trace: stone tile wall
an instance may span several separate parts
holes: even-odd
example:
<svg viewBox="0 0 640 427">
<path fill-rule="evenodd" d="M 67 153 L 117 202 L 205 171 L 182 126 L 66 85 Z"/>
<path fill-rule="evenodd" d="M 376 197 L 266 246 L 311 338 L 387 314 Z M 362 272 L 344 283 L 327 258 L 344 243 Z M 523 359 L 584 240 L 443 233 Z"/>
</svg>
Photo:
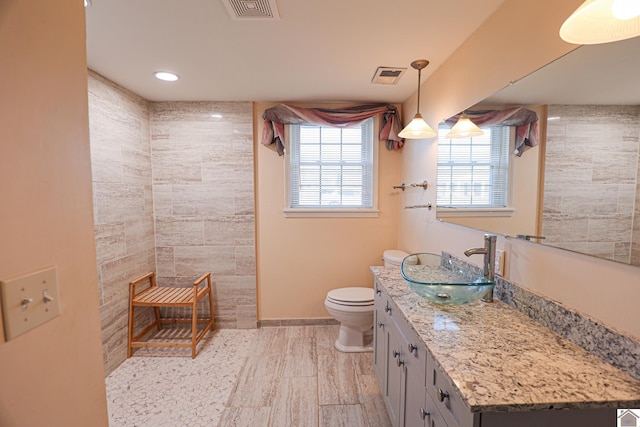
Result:
<svg viewBox="0 0 640 427">
<path fill-rule="evenodd" d="M 631 265 L 640 266 L 640 153 L 638 157 L 637 174 L 635 196 L 635 205 L 631 249 Z M 639 116 L 639 128 L 640 126 L 640 114 Z"/>
<path fill-rule="evenodd" d="M 94 198 L 94 211 L 105 371 L 106 376 L 126 359 L 129 281 L 150 271 L 156 271 L 159 285 L 189 286 L 201 273 L 212 272 L 216 326 L 220 328 L 256 328 L 255 226 L 254 211 L 252 103 L 206 102 L 151 103 L 89 70 L 89 116 Z M 150 321 L 151 311 L 137 309 L 136 325 L 143 326 Z M 175 315 L 188 313 L 165 313 Z"/>
<path fill-rule="evenodd" d="M 634 258 L 640 266 L 640 242 L 632 243 L 632 230 L 634 222 L 634 208 L 637 215 L 639 149 L 640 145 L 640 106 L 549 105 L 548 116 L 560 118 L 548 122 L 545 174 L 545 189 L 542 233 L 546 238 L 545 243 L 567 249 L 628 263 Z M 636 231 L 640 217 L 636 217 Z M 635 238 L 640 238 L 640 232 L 636 232 Z M 632 246 L 636 252 L 632 257 Z"/>
<path fill-rule="evenodd" d="M 125 360 L 127 343 L 129 281 L 139 276 L 155 270 L 155 239 L 154 234 L 149 120 L 150 116 L 148 102 L 136 95 L 118 86 L 97 74 L 89 71 L 88 88 L 90 137 L 93 183 L 94 213 L 100 306 L 105 372 L 106 376 Z M 137 324 L 142 325 L 149 322 L 150 310 L 138 310 Z"/>
<path fill-rule="evenodd" d="M 157 260 L 159 284 L 167 286 L 184 285 L 194 280 L 204 272 L 211 272 L 214 283 L 214 305 L 217 327 L 228 328 L 255 328 L 257 323 L 256 314 L 256 284 L 252 107 L 250 102 L 161 102 L 151 104 L 151 136 Z"/>
</svg>

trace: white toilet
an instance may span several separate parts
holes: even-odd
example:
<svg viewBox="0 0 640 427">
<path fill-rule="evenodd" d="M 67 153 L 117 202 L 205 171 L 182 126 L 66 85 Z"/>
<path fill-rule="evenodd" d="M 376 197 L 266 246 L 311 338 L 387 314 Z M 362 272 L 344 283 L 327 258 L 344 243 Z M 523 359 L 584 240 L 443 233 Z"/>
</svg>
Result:
<svg viewBox="0 0 640 427">
<path fill-rule="evenodd" d="M 325 300 L 325 306 L 330 315 L 340 322 L 339 335 L 334 346 L 341 352 L 367 352 L 373 350 L 374 289 L 370 288 L 358 287 L 346 287 L 329 291 Z M 384 263 L 385 267 L 400 266 L 403 259 L 409 254 L 400 250 L 386 250 L 383 254 Z"/>
<path fill-rule="evenodd" d="M 388 250 L 384 250 L 383 255 L 384 267 L 399 267 L 405 257 L 409 255 L 408 253 L 401 250 L 393 249 Z"/>
<path fill-rule="evenodd" d="M 340 322 L 339 335 L 335 343 L 335 347 L 340 351 L 345 352 L 367 352 L 373 350 L 373 328 L 374 306 L 374 291 L 372 288 L 356 287 L 347 287 L 345 288 L 340 288 L 329 291 L 325 300 L 325 306 L 330 315 Z"/>
</svg>

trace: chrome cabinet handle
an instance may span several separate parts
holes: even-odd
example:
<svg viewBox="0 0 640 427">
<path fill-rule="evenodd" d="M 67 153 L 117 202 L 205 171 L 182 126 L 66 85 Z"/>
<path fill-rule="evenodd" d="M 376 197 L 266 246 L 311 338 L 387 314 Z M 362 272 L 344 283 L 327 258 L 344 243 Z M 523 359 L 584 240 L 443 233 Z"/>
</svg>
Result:
<svg viewBox="0 0 640 427">
<path fill-rule="evenodd" d="M 376 294 L 379 296 L 381 296 L 381 291 L 380 289 L 376 289 Z"/>
<path fill-rule="evenodd" d="M 385 307 L 385 312 L 390 313 L 391 311 L 391 307 L 389 307 L 388 303 Z"/>
<path fill-rule="evenodd" d="M 392 353 L 394 358 L 397 358 L 400 354 L 400 352 L 396 350 L 393 350 Z"/>
<path fill-rule="evenodd" d="M 430 416 L 430 411 L 428 410 L 423 409 L 425 408 L 420 408 L 420 416 L 423 420 L 428 416 Z"/>
<path fill-rule="evenodd" d="M 438 388 L 437 392 L 438 394 L 438 398 L 440 402 L 444 402 L 445 399 L 449 399 L 449 397 L 450 397 L 448 392 L 441 390 L 443 389 Z"/>
<path fill-rule="evenodd" d="M 405 361 L 404 361 L 399 358 L 397 360 L 397 366 L 399 367 L 405 364 Z"/>
<path fill-rule="evenodd" d="M 418 348 L 417 345 L 413 344 L 409 343 L 411 344 L 408 344 L 408 349 L 410 353 L 418 352 L 417 351 Z"/>
<path fill-rule="evenodd" d="M 378 323 L 378 327 L 384 327 L 385 324 L 383 322 L 379 321 Z"/>
</svg>

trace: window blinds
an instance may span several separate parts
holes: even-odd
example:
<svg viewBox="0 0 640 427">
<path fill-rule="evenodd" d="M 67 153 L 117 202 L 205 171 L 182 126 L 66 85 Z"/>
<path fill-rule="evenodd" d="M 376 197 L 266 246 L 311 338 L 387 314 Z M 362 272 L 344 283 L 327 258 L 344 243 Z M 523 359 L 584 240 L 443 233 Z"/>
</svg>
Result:
<svg viewBox="0 0 640 427">
<path fill-rule="evenodd" d="M 346 128 L 312 125 L 291 125 L 290 166 L 289 176 L 290 182 L 290 208 L 372 208 L 373 201 L 373 119 L 368 119 L 360 125 Z"/>
<path fill-rule="evenodd" d="M 484 135 L 471 138 L 449 139 L 445 138 L 448 129 L 440 129 L 438 143 L 437 198 L 437 205 L 443 207 L 506 207 L 508 203 L 508 195 L 509 127 L 483 127 Z"/>
</svg>

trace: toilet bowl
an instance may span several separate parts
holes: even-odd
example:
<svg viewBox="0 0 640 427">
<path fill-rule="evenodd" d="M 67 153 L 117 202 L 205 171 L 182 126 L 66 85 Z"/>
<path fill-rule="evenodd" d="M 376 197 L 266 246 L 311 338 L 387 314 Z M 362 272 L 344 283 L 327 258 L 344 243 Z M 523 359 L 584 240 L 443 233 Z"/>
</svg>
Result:
<svg viewBox="0 0 640 427">
<path fill-rule="evenodd" d="M 408 253 L 401 250 L 393 249 L 388 250 L 384 250 L 383 255 L 384 267 L 398 267 L 401 265 L 402 261 L 405 257 L 409 255 Z"/>
<path fill-rule="evenodd" d="M 325 306 L 330 315 L 340 322 L 340 327 L 338 337 L 335 343 L 336 349 L 343 352 L 365 352 L 372 351 L 373 347 L 374 292 L 373 288 L 356 287 L 348 287 L 344 288 L 340 288 L 329 291 L 325 300 Z"/>
</svg>

